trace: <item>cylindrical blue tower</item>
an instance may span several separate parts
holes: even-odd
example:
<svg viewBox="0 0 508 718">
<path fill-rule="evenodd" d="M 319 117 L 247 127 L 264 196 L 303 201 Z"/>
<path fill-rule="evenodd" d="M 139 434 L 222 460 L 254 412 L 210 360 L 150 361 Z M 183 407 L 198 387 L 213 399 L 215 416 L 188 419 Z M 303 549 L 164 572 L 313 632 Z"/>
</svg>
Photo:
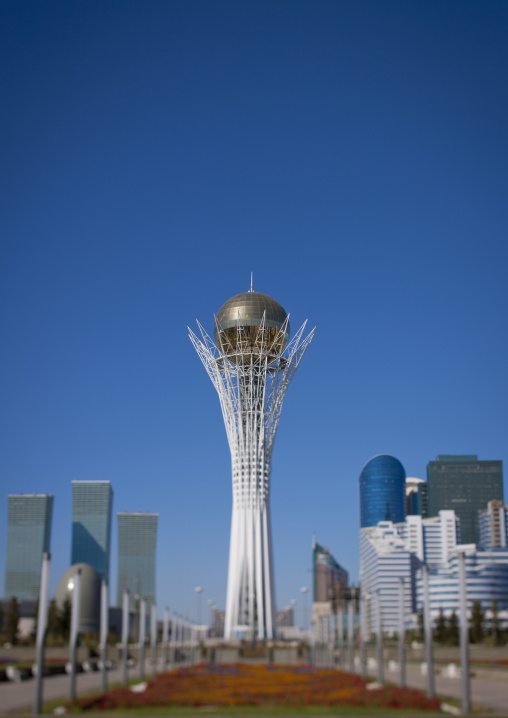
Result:
<svg viewBox="0 0 508 718">
<path fill-rule="evenodd" d="M 361 472 L 359 481 L 360 489 L 360 524 L 361 528 L 377 525 L 381 521 L 389 520 L 396 523 L 405 521 L 405 483 L 406 475 L 405 470 L 400 461 L 391 455 L 382 454 L 374 457 L 368 461 Z"/>
</svg>

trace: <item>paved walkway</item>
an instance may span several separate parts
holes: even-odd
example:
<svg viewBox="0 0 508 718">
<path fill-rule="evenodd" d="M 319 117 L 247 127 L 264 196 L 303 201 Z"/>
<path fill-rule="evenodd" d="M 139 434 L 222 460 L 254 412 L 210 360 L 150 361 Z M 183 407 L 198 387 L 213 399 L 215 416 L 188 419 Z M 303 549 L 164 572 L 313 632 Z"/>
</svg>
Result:
<svg viewBox="0 0 508 718">
<path fill-rule="evenodd" d="M 35 679 L 29 679 L 20 683 L 0 682 L 0 715 L 5 715 L 13 711 L 31 713 L 35 696 L 36 683 Z M 44 678 L 43 683 L 43 701 L 47 701 L 62 698 L 62 704 L 67 699 L 71 677 L 67 675 L 56 675 Z M 89 673 L 78 673 L 76 677 L 76 688 L 78 695 L 101 689 L 102 677 L 100 672 L 93 672 Z M 122 681 L 122 668 L 108 671 L 108 684 L 118 683 Z M 139 677 L 139 668 L 129 669 L 129 678 Z"/>
<path fill-rule="evenodd" d="M 480 677 L 471 679 L 472 689 L 472 702 L 474 706 L 496 711 L 502 715 L 508 715 L 508 684 Z M 0 707 L 1 715 L 6 715 L 13 711 L 31 713 L 35 694 L 35 679 L 18 683 L 0 682 Z M 69 676 L 63 675 L 45 678 L 43 684 L 43 701 L 61 698 L 65 702 L 69 688 Z M 460 679 L 450 678 L 436 675 L 436 691 L 438 695 L 461 700 L 461 686 Z M 82 694 L 101 688 L 101 673 L 78 673 L 77 678 L 77 693 Z M 407 685 L 426 691 L 426 677 L 421 675 L 419 666 L 407 665 Z M 108 672 L 108 684 L 121 682 L 122 678 L 121 668 Z M 385 670 L 385 681 L 397 683 L 399 674 Z M 129 678 L 139 677 L 139 669 L 135 668 L 129 671 Z"/>
<path fill-rule="evenodd" d="M 497 680 L 490 680 L 486 678 L 472 677 L 471 682 L 471 701 L 474 707 L 478 707 L 499 712 L 504 715 L 508 715 L 508 683 L 504 683 Z M 435 680 L 436 693 L 440 696 L 447 696 L 461 701 L 461 678 L 452 678 L 436 675 Z M 427 684 L 426 676 L 422 675 L 419 666 L 410 665 L 406 666 L 407 677 L 407 685 L 426 692 Z M 398 672 L 390 672 L 385 669 L 385 681 L 398 683 Z"/>
</svg>

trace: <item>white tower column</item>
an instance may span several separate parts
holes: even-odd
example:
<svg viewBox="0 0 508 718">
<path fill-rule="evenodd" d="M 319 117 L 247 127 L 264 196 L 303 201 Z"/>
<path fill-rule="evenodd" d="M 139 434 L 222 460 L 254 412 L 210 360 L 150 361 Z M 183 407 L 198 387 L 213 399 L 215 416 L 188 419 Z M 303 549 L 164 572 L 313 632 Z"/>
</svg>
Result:
<svg viewBox="0 0 508 718">
<path fill-rule="evenodd" d="M 275 633 L 275 601 L 269 497 L 272 450 L 285 393 L 313 336 L 314 329 L 302 340 L 305 322 L 289 343 L 289 318 L 279 304 L 266 295 L 250 291 L 232 298 L 221 309 L 215 321 L 215 343 L 199 323 L 201 340 L 189 329 L 189 336 L 218 393 L 231 452 L 233 498 L 225 624 L 225 637 L 272 638 Z"/>
</svg>

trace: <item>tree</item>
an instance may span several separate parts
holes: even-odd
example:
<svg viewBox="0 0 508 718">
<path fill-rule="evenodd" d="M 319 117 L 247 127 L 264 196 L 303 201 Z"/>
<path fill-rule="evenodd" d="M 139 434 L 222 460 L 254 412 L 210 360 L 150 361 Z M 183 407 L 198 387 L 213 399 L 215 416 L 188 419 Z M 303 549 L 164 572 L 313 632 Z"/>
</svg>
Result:
<svg viewBox="0 0 508 718">
<path fill-rule="evenodd" d="M 493 645 L 497 645 L 499 641 L 499 627 L 498 606 L 497 599 L 493 599 L 492 604 L 491 634 Z"/>
<path fill-rule="evenodd" d="M 33 627 L 31 633 L 31 639 L 35 642 L 37 636 L 38 626 L 39 603 L 39 599 L 37 599 L 32 617 L 33 617 L 34 621 Z"/>
<path fill-rule="evenodd" d="M 72 605 L 70 600 L 67 596 L 61 608 L 58 613 L 59 633 L 66 642 L 69 639 L 70 633 Z"/>
<path fill-rule="evenodd" d="M 49 602 L 48 612 L 47 633 L 54 641 L 60 637 L 60 619 L 58 607 L 54 598 Z"/>
<path fill-rule="evenodd" d="M 6 616 L 6 638 L 9 643 L 15 644 L 17 640 L 18 626 L 20 616 L 19 611 L 19 605 L 16 597 L 12 597 L 10 600 Z"/>
<path fill-rule="evenodd" d="M 447 638 L 447 622 L 441 607 L 438 617 L 436 621 L 434 632 L 434 640 L 440 644 L 444 644 Z"/>
<path fill-rule="evenodd" d="M 418 612 L 417 617 L 417 624 L 418 628 L 417 631 L 418 641 L 423 642 L 424 640 L 424 618 L 423 605 Z"/>
<path fill-rule="evenodd" d="M 452 645 L 458 645 L 459 641 L 459 624 L 457 615 L 455 611 L 453 611 L 448 620 L 447 634 L 448 642 Z"/>
<path fill-rule="evenodd" d="M 479 601 L 475 601 L 472 605 L 470 627 L 470 639 L 472 643 L 478 643 L 482 642 L 484 635 L 484 611 Z"/>
</svg>

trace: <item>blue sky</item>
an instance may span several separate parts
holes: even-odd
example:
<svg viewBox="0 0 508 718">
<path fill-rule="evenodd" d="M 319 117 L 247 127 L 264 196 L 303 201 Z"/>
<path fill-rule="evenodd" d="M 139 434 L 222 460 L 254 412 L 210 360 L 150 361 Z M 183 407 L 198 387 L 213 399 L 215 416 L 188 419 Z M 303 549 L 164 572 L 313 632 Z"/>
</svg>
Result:
<svg viewBox="0 0 508 718">
<path fill-rule="evenodd" d="M 159 604 L 196 615 L 195 586 L 204 586 L 203 598 L 224 607 L 231 506 L 230 457 L 217 396 L 186 334 L 197 318 L 211 331 L 214 314 L 230 296 L 248 289 L 252 270 L 255 290 L 273 295 L 290 314 L 293 331 L 307 318 L 317 334 L 286 396 L 273 456 L 272 507 L 277 604 L 284 608 L 310 581 L 312 531 L 356 580 L 358 572 L 358 475 L 369 457 L 390 452 L 401 460 L 409 476 L 425 477 L 427 462 L 442 453 L 477 453 L 481 459 L 506 459 L 507 435 L 508 84 L 507 2 L 206 2 L 3 2 L 0 6 L 0 149 L 0 290 L 3 349 L 0 355 L 2 409 L 0 460 L 4 533 L 8 493 L 49 492 L 55 496 L 52 544 L 52 588 L 70 563 L 71 479 L 107 479 L 114 485 L 114 511 L 159 511 L 157 586 Z M 116 588 L 116 522 L 113 535 L 112 589 Z M 6 551 L 0 551 L 2 586 Z"/>
</svg>

